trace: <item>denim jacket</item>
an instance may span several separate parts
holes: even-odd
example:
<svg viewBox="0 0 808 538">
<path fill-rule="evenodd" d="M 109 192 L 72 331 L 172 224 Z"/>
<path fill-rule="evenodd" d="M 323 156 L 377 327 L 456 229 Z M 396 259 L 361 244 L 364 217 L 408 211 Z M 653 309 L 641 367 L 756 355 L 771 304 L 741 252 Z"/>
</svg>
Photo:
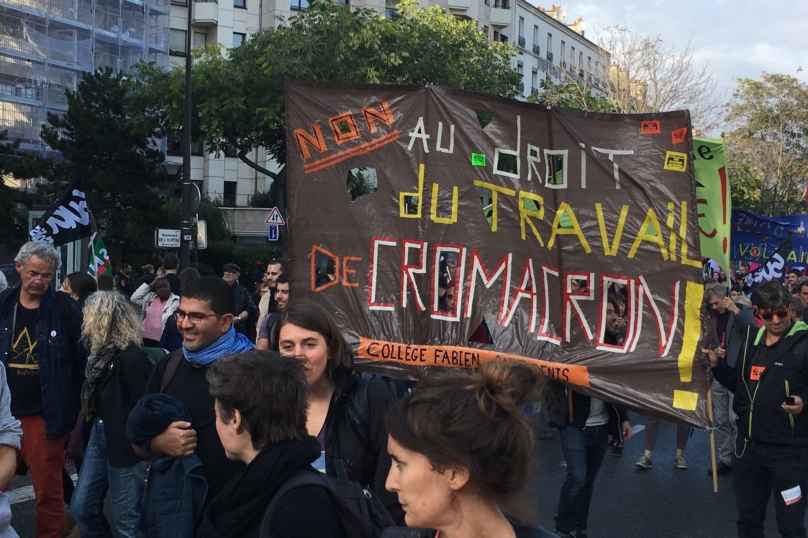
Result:
<svg viewBox="0 0 808 538">
<path fill-rule="evenodd" d="M 81 339 L 82 314 L 78 303 L 64 293 L 49 288 L 41 299 L 36 324 L 37 349 L 43 402 L 43 413 L 47 439 L 56 439 L 69 433 L 74 429 L 80 409 L 80 393 L 84 382 L 87 354 Z M 20 288 L 0 293 L 0 360 L 6 366 L 14 332 L 13 322 L 15 306 L 19 299 Z M 63 328 L 62 316 L 69 325 Z"/>
</svg>

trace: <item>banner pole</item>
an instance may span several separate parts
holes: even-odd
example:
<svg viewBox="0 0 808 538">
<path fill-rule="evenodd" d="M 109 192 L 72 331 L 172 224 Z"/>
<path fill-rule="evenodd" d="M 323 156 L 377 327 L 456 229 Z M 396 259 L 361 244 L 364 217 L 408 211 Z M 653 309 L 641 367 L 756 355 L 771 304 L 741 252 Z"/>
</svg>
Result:
<svg viewBox="0 0 808 538">
<path fill-rule="evenodd" d="M 707 400 L 708 408 L 708 417 L 711 425 L 710 432 L 710 437 L 711 459 L 713 483 L 714 492 L 718 492 L 717 466 L 715 448 L 715 430 L 712 426 L 713 422 L 713 405 L 712 398 L 713 394 L 711 389 L 708 389 L 708 396 Z"/>
</svg>

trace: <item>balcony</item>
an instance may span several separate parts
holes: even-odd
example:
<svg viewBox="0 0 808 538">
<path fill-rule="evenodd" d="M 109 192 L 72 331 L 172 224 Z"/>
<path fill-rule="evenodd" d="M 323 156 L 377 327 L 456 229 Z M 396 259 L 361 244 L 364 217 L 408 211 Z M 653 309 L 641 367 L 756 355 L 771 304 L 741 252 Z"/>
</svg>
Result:
<svg viewBox="0 0 808 538">
<path fill-rule="evenodd" d="M 192 3 L 192 21 L 193 25 L 205 27 L 216 26 L 218 25 L 218 4 L 214 2 L 197 1 Z"/>
<path fill-rule="evenodd" d="M 506 27 L 511 25 L 512 15 L 507 1 L 496 0 L 494 7 L 491 10 L 491 26 Z"/>
<path fill-rule="evenodd" d="M 522 36 L 518 36 L 518 46 L 523 49 L 525 48 L 525 44 L 526 44 L 525 38 Z"/>
<path fill-rule="evenodd" d="M 551 63 L 553 62 L 554 58 L 553 53 L 548 51 L 546 55 L 546 60 Z"/>
<path fill-rule="evenodd" d="M 533 87 L 531 87 L 531 95 L 538 97 L 539 93 L 539 88 Z"/>
<path fill-rule="evenodd" d="M 533 44 L 532 51 L 534 55 L 539 56 L 540 56 L 540 47 L 539 45 Z"/>
<path fill-rule="evenodd" d="M 471 8 L 471 0 L 449 0 L 448 5 L 449 9 L 455 10 L 466 11 Z"/>
</svg>

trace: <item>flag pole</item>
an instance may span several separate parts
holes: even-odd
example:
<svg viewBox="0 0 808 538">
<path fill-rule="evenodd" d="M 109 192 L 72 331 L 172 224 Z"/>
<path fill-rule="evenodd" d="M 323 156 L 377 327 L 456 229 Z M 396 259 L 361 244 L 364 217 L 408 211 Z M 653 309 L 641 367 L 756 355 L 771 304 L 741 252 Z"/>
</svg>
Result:
<svg viewBox="0 0 808 538">
<path fill-rule="evenodd" d="M 710 437 L 711 459 L 713 483 L 714 492 L 718 492 L 717 464 L 716 459 L 715 444 L 715 430 L 713 426 L 713 401 L 712 403 L 713 392 L 710 387 L 708 391 L 707 405 L 708 403 L 708 416 L 710 423 Z"/>
</svg>

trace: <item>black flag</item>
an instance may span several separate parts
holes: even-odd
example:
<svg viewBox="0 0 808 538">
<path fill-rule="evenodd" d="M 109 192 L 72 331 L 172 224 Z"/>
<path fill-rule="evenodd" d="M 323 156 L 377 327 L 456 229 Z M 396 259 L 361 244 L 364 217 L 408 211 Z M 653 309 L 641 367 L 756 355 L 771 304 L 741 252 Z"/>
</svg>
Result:
<svg viewBox="0 0 808 538">
<path fill-rule="evenodd" d="M 56 202 L 42 218 L 37 226 L 29 233 L 31 241 L 44 241 L 59 246 L 92 235 L 92 227 L 85 194 L 81 185 L 81 178 L 73 181 Z"/>
<path fill-rule="evenodd" d="M 789 253 L 792 249 L 792 243 L 789 241 L 782 241 L 778 248 L 767 262 L 745 276 L 743 282 L 749 294 L 759 283 L 775 279 L 780 279 L 783 275 L 785 265 L 785 261 Z"/>
</svg>

